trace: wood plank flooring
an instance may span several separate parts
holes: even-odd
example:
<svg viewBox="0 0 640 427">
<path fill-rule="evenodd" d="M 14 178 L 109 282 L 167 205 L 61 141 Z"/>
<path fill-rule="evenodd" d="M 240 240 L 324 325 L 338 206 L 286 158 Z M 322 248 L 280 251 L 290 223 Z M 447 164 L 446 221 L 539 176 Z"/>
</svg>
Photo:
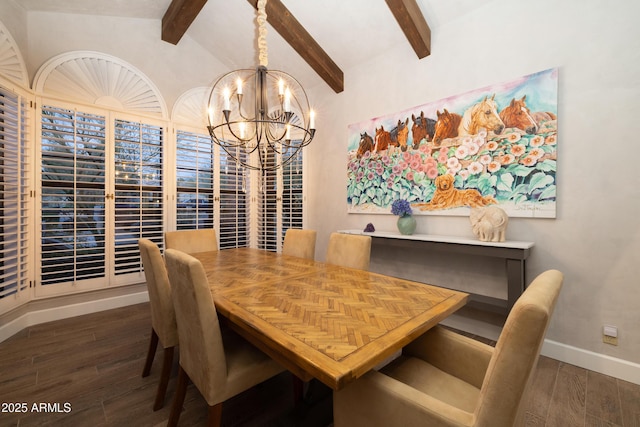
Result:
<svg viewBox="0 0 640 427">
<path fill-rule="evenodd" d="M 175 385 L 176 361 L 163 408 L 155 413 L 152 408 L 161 366 L 162 351 L 157 352 L 150 376 L 142 379 L 141 374 L 150 335 L 150 313 L 148 303 L 33 326 L 26 329 L 0 344 L 0 426 L 162 426 L 166 424 Z M 541 356 L 528 401 L 525 426 L 572 427 L 640 427 L 640 386 Z M 297 426 L 322 427 L 331 425 L 331 391 L 316 382 L 310 384 L 304 403 L 294 407 L 291 375 L 286 372 L 226 402 L 223 412 L 223 426 Z M 193 385 L 190 384 L 180 422 L 184 426 L 202 426 L 206 424 L 206 404 Z M 26 412 L 14 412 L 20 407 L 12 404 L 26 403 Z"/>
</svg>

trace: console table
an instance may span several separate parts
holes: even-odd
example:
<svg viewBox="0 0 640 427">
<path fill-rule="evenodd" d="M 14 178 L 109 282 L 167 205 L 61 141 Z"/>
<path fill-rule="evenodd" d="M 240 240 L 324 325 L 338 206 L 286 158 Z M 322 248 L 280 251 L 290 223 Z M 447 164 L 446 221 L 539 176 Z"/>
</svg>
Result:
<svg viewBox="0 0 640 427">
<path fill-rule="evenodd" d="M 492 257 L 505 259 L 507 280 L 507 301 L 496 298 L 474 295 L 477 305 L 486 305 L 502 309 L 497 311 L 508 312 L 525 289 L 525 262 L 534 243 L 521 241 L 488 242 L 458 237 L 420 234 L 404 235 L 394 232 L 377 231 L 373 232 L 364 232 L 360 230 L 339 230 L 339 233 L 364 235 L 368 235 L 375 239 L 384 239 L 407 240 L 420 242 L 428 250 L 451 253 Z"/>
</svg>

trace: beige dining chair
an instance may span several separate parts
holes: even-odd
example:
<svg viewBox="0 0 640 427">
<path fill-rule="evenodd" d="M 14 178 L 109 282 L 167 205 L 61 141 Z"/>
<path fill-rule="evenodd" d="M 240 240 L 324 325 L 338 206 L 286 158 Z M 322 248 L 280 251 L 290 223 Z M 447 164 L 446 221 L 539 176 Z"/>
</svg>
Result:
<svg viewBox="0 0 640 427">
<path fill-rule="evenodd" d="M 165 243 L 166 249 L 174 249 L 191 254 L 201 252 L 218 250 L 218 244 L 215 229 L 211 228 L 209 229 L 199 229 L 185 230 L 169 231 L 165 232 Z"/>
<path fill-rule="evenodd" d="M 159 341 L 164 350 L 163 363 L 160 378 L 153 407 L 154 412 L 163 407 L 167 387 L 171 371 L 175 346 L 178 345 L 178 335 L 170 285 L 163 257 L 158 246 L 149 239 L 143 238 L 138 241 L 149 296 L 152 324 L 151 337 L 142 376 L 147 377 L 150 372 Z"/>
<path fill-rule="evenodd" d="M 317 232 L 315 230 L 303 229 L 298 229 L 288 228 L 285 234 L 283 245 L 282 254 L 292 256 L 313 260 L 315 257 L 315 248 Z"/>
<path fill-rule="evenodd" d="M 325 261 L 330 264 L 353 268 L 363 270 L 368 270 L 370 262 L 371 240 L 371 236 L 353 235 L 334 232 L 330 236 Z"/>
<path fill-rule="evenodd" d="M 200 261 L 185 253 L 167 248 L 165 256 L 169 277 L 173 290 L 172 294 L 180 339 L 180 364 L 175 395 L 169 418 L 168 426 L 176 426 L 183 406 L 188 381 L 191 380 L 207 402 L 209 407 L 208 416 L 210 426 L 219 426 L 222 414 L 222 406 L 224 401 L 284 371 L 281 366 L 228 328 L 221 328 L 205 271 Z"/>
<path fill-rule="evenodd" d="M 507 319 L 495 348 L 439 326 L 433 328 L 403 349 L 402 356 L 380 371 L 371 371 L 350 385 L 334 394 L 334 423 L 336 427 L 350 426 L 443 426 L 510 427 L 521 424 L 523 412 L 520 407 L 538 358 L 545 334 L 563 282 L 563 274 L 556 270 L 548 270 L 537 277 L 516 302 Z"/>
</svg>

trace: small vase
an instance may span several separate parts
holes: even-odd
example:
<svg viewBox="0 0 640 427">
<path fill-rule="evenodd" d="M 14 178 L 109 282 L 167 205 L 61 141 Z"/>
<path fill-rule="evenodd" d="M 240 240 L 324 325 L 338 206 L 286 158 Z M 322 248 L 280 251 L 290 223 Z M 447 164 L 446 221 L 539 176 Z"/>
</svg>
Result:
<svg viewBox="0 0 640 427">
<path fill-rule="evenodd" d="M 400 216 L 397 221 L 397 227 L 400 233 L 404 235 L 411 235 L 415 232 L 416 226 L 416 221 L 414 217 L 410 215 L 405 216 Z"/>
</svg>

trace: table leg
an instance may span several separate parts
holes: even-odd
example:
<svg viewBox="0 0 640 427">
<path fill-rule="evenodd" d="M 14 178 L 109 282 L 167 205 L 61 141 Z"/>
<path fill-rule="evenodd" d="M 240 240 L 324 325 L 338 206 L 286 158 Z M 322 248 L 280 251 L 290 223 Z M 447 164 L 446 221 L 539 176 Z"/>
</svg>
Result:
<svg viewBox="0 0 640 427">
<path fill-rule="evenodd" d="M 525 260 L 517 259 L 506 259 L 507 280 L 508 288 L 508 310 L 510 310 L 523 292 L 525 288 L 524 284 L 525 282 Z"/>
<path fill-rule="evenodd" d="M 298 405 L 303 400 L 304 388 L 304 384 L 303 380 L 302 380 L 295 375 L 292 375 L 293 380 L 294 396 L 294 405 Z"/>
</svg>

